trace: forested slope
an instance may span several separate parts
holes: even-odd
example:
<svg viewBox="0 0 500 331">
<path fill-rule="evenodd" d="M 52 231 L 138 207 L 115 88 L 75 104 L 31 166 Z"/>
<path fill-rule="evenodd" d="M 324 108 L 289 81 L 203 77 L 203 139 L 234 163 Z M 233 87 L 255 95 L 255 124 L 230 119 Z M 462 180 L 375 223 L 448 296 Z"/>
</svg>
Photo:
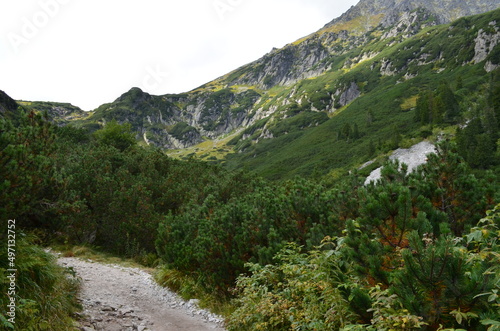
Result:
<svg viewBox="0 0 500 331">
<path fill-rule="evenodd" d="M 272 182 L 242 173 L 232 173 L 220 167 L 196 161 L 175 161 L 160 151 L 138 147 L 129 126 L 113 123 L 91 135 L 81 129 L 56 127 L 34 113 L 21 115 L 20 124 L 15 127 L 9 120 L 1 119 L 2 166 L 1 217 L 15 220 L 20 232 L 35 231 L 44 242 L 67 242 L 91 245 L 153 265 L 160 259 L 166 267 L 194 280 L 197 286 L 222 298 L 239 297 L 235 303 L 239 307 L 229 320 L 229 326 L 236 330 L 261 328 L 286 330 L 300 326 L 308 328 L 354 327 L 359 323 L 372 325 L 376 330 L 389 321 L 436 330 L 440 324 L 451 327 L 468 326 L 481 330 L 481 325 L 499 321 L 495 294 L 498 289 L 498 210 L 485 217 L 499 201 L 498 179 L 493 171 L 472 168 L 460 155 L 455 141 L 444 141 L 439 144 L 437 154 L 429 156 L 428 163 L 410 175 L 396 163 L 388 163 L 382 172 L 383 178 L 376 183 L 364 185 L 364 177 L 355 172 L 335 182 L 320 182 L 303 178 L 277 182 Z M 319 300 L 333 292 L 338 301 Z M 490 169 L 498 163 L 498 154 L 493 154 Z M 240 274 L 237 293 L 230 291 Z M 32 302 L 41 305 L 46 301 L 42 296 Z M 320 281 L 313 286 L 306 285 L 316 279 Z M 31 272 L 20 268 L 20 275 Z"/>
<path fill-rule="evenodd" d="M 16 220 L 18 325 L 27 329 L 69 328 L 75 307 L 76 284 L 38 245 L 84 245 L 133 259 L 151 267 L 159 266 L 156 279 L 188 296 L 203 293 L 212 301 L 229 305 L 227 328 L 234 330 L 441 330 L 448 329 L 493 330 L 500 328 L 499 274 L 500 196 L 499 183 L 500 57 L 500 10 L 462 19 L 436 27 L 427 12 L 411 11 L 419 28 L 398 30 L 375 20 L 368 30 L 342 33 L 331 26 L 185 95 L 152 96 L 135 88 L 86 117 L 71 105 L 17 102 L 0 92 L 0 217 L 3 223 Z M 409 174 L 398 162 L 386 162 L 387 154 L 398 147 L 408 147 L 426 138 L 437 144 L 437 153 L 428 156 L 428 162 Z M 301 65 L 300 52 L 317 60 L 310 76 L 297 76 L 290 68 Z M 189 147 L 203 139 L 209 146 L 186 149 L 182 160 L 169 157 L 162 148 Z M 332 49 L 319 61 L 310 50 L 323 48 L 335 33 Z M 383 164 L 382 179 L 365 185 L 366 174 Z M 12 329 L 4 296 L 0 310 L 2 327 Z M 0 263 L 2 278 L 10 268 L 8 251 L 2 251 Z M 8 247 L 7 231 L 1 231 L 0 242 Z M 1 292 L 6 293 L 11 285 L 3 281 Z M 58 122 L 57 116 L 70 117 Z M 59 126 L 67 121 L 76 125 Z"/>
</svg>

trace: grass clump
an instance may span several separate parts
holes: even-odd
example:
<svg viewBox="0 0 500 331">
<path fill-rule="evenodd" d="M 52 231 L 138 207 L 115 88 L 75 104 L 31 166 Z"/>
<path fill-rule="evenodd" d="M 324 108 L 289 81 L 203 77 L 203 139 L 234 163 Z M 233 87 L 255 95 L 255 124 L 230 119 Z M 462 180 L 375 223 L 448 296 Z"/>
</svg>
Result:
<svg viewBox="0 0 500 331">
<path fill-rule="evenodd" d="M 199 300 L 199 308 L 207 309 L 216 314 L 226 317 L 232 313 L 234 309 L 228 298 L 219 294 L 209 290 L 202 285 L 202 280 L 194 278 L 179 271 L 165 266 L 163 266 L 155 270 L 154 278 L 159 285 L 166 287 L 175 292 L 182 298 L 185 300 L 195 299 Z"/>
<path fill-rule="evenodd" d="M 12 273 L 8 270 L 13 268 L 8 263 L 7 249 L 0 251 L 0 292 L 4 294 L 10 292 L 14 294 L 16 304 L 15 319 L 11 319 L 12 315 L 8 315 L 7 306 L 10 302 L 9 296 L 5 295 L 0 296 L 0 329 L 7 330 L 71 330 L 76 329 L 73 314 L 81 309 L 77 301 L 79 282 L 74 271 L 70 268 L 64 268 L 56 264 L 56 257 L 34 244 L 34 237 L 19 234 L 16 239 L 16 252 L 15 267 L 16 271 L 15 285 L 15 291 L 11 291 L 10 280 L 6 277 Z M 0 237 L 1 247 L 7 247 L 7 238 Z"/>
</svg>

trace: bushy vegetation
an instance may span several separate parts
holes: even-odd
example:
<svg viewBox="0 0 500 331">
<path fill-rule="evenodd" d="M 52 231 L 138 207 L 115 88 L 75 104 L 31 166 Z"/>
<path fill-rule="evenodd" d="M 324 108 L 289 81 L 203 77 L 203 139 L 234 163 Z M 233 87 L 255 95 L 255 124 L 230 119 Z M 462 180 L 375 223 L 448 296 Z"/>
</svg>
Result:
<svg viewBox="0 0 500 331">
<path fill-rule="evenodd" d="M 13 269 L 8 265 L 9 261 L 7 251 L 7 239 L 5 234 L 0 235 L 0 243 L 4 249 L 0 250 L 0 294 L 0 329 L 5 330 L 70 330 L 74 328 L 72 314 L 80 310 L 77 298 L 79 283 L 74 271 L 56 265 L 54 256 L 35 245 L 34 238 L 17 231 L 16 240 L 16 253 L 15 257 L 16 271 L 15 278 L 7 278 L 13 273 L 6 270 Z M 8 305 L 12 304 L 6 293 L 12 290 L 10 282 L 15 279 L 15 317 L 8 315 L 11 311 Z"/>
<path fill-rule="evenodd" d="M 229 330 L 436 330 L 446 328 L 477 330 L 495 330 L 500 324 L 497 293 L 499 282 L 498 266 L 499 248 L 498 244 L 500 207 L 491 204 L 497 183 L 476 179 L 448 144 L 444 144 L 437 155 L 431 156 L 428 165 L 409 175 L 396 163 L 387 165 L 383 171 L 383 177 L 376 183 L 342 192 L 352 198 L 349 210 L 356 211 L 348 217 L 347 221 L 313 250 L 298 244 L 287 245 L 277 253 L 273 262 L 265 265 L 253 263 L 246 264 L 252 273 L 239 277 L 237 283 L 237 308 L 228 321 Z M 487 208 L 495 208 L 480 220 Z"/>
<path fill-rule="evenodd" d="M 479 18 L 464 19 L 446 27 L 429 28 L 415 38 L 390 46 L 377 39 L 367 50 L 381 53 L 378 57 L 339 73 L 348 55 L 362 56 L 360 49 L 332 61 L 332 71 L 314 79 L 305 80 L 292 87 L 276 87 L 262 94 L 252 89 L 239 93 L 229 86 L 213 93 L 199 90 L 194 98 L 183 96 L 153 97 L 134 88 L 112 104 L 103 106 L 94 113 L 93 122 L 80 128 L 54 126 L 41 114 L 13 110 L 12 101 L 0 95 L 9 110 L 0 120 L 0 219 L 16 219 L 21 232 L 36 232 L 39 239 L 18 239 L 19 325 L 26 329 L 65 329 L 71 322 L 76 286 L 70 271 L 56 266 L 52 257 L 34 244 L 56 243 L 88 245 L 153 266 L 161 264 L 156 276 L 159 282 L 179 291 L 186 299 L 203 291 L 235 306 L 227 321 L 229 330 L 442 330 L 447 329 L 496 330 L 500 327 L 499 271 L 500 200 L 499 189 L 500 75 L 498 70 L 485 74 L 484 64 L 464 65 L 473 55 L 471 40 L 480 26 L 488 25 L 495 13 Z M 214 129 L 221 124 L 221 114 L 233 116 L 243 111 L 276 109 L 276 117 L 261 119 L 230 141 L 241 153 L 232 154 L 224 167 L 194 160 L 176 161 L 158 149 L 139 147 L 133 130 L 143 125 L 145 115 L 163 116 L 192 100 L 203 102 L 204 129 Z M 424 136 L 440 140 L 437 153 L 429 156 L 427 164 L 408 174 L 406 166 L 389 161 L 377 183 L 364 184 L 365 177 L 353 168 L 400 146 L 420 141 Z M 349 86 L 357 87 L 362 95 L 348 105 L 339 105 L 339 95 Z M 197 130 L 184 122 L 168 128 L 171 135 L 179 138 Z M 391 61 L 397 73 L 385 76 L 380 73 L 381 60 Z M 11 328 L 5 317 L 5 302 L 1 296 L 0 322 L 4 328 Z M 0 254 L 1 277 L 7 269 L 5 252 Z M 416 58 L 438 59 L 442 60 L 417 65 Z M 121 124 L 113 119 L 130 115 L 130 123 Z M 302 96 L 300 100 L 287 100 L 292 94 Z M 497 50 L 489 55 L 496 64 Z M 382 164 L 383 155 L 371 167 Z M 274 139 L 260 139 L 264 133 Z M 272 83 L 272 75 L 264 83 Z"/>
<path fill-rule="evenodd" d="M 175 161 L 158 150 L 138 147 L 132 138 L 130 126 L 110 122 L 106 127 L 92 134 L 82 129 L 56 127 L 33 113 L 22 115 L 20 125 L 15 126 L 8 120 L 1 120 L 2 167 L 1 216 L 5 219 L 15 219 L 24 230 L 37 230 L 42 239 L 94 245 L 104 250 L 143 261 L 154 261 L 158 256 L 168 269 L 162 274 L 190 280 L 192 290 L 181 288 L 186 294 L 201 289 L 226 300 L 234 295 L 230 290 L 237 283 L 238 308 L 229 321 L 233 329 L 293 329 L 352 328 L 358 321 L 379 330 L 388 321 L 434 330 L 442 324 L 451 327 L 470 325 L 479 328 L 482 321 L 500 320 L 486 293 L 496 293 L 497 279 L 490 276 L 498 250 L 493 235 L 498 224 L 479 220 L 499 201 L 497 177 L 491 172 L 476 169 L 476 174 L 459 154 L 460 146 L 447 140 L 441 143 L 437 154 L 429 156 L 428 163 L 412 174 L 407 174 L 404 165 L 388 163 L 382 172 L 383 178 L 375 184 L 363 185 L 364 178 L 355 172 L 336 183 L 325 184 L 302 178 L 278 182 L 272 182 L 197 161 Z M 493 155 L 491 165 L 498 164 L 498 155 Z M 52 265 L 46 257 L 40 261 Z"/>
<path fill-rule="evenodd" d="M 346 237 L 327 238 L 316 250 L 305 252 L 303 248 L 295 244 L 288 245 L 276 255 L 275 264 L 263 266 L 249 263 L 251 275 L 239 277 L 236 288 L 240 295 L 237 300 L 238 307 L 228 320 L 228 330 L 444 330 L 465 330 L 496 330 L 500 324 L 499 298 L 497 294 L 499 283 L 498 265 L 499 251 L 498 243 L 500 206 L 498 206 L 461 237 L 456 237 L 447 232 L 436 237 L 431 233 L 419 234 L 419 230 L 409 230 L 407 248 L 387 248 L 395 253 L 390 259 L 385 253 L 381 260 L 372 254 L 373 265 L 392 263 L 392 267 L 384 267 L 390 274 L 389 282 L 375 284 L 371 278 L 366 278 L 357 269 L 361 262 L 346 257 L 346 252 L 350 251 L 353 233 L 348 232 Z M 377 246 L 383 246 L 380 236 L 373 235 L 371 242 Z M 361 236 L 363 228 L 356 228 L 357 236 Z"/>
<path fill-rule="evenodd" d="M 233 196 L 228 202 L 209 195 L 202 204 L 196 203 L 187 205 L 184 212 L 178 215 L 171 215 L 162 221 L 156 245 L 161 258 L 173 268 L 189 273 L 194 273 L 203 279 L 203 283 L 226 293 L 240 273 L 245 272 L 244 263 L 250 261 L 264 264 L 272 262 L 273 255 L 289 241 L 295 241 L 303 244 L 314 243 L 335 229 L 335 224 L 330 221 L 331 207 L 331 197 L 324 193 L 321 186 L 302 180 L 297 180 L 274 186 L 261 181 L 254 181 L 247 186 L 248 192 L 241 196 Z"/>
<path fill-rule="evenodd" d="M 192 133 L 196 133 L 197 132 L 196 128 L 193 127 L 184 122 L 180 122 L 175 125 L 169 130 L 169 134 L 178 139 L 182 139 L 185 135 Z"/>
<path fill-rule="evenodd" d="M 158 225 L 168 214 L 176 215 L 184 211 L 186 205 L 200 203 L 213 196 L 222 203 L 246 190 L 247 176 L 224 171 L 219 167 L 196 161 L 184 162 L 171 159 L 159 150 L 138 147 L 128 125 L 121 125 L 111 120 L 106 127 L 92 134 L 84 129 L 54 126 L 41 116 L 32 112 L 23 114 L 20 109 L 18 116 L 20 120 L 15 124 L 6 119 L 0 119 L 0 170 L 2 177 L 0 195 L 0 215 L 5 225 L 9 219 L 15 219 L 20 232 L 36 232 L 39 238 L 38 244 L 56 243 L 90 245 L 111 253 L 133 258 L 151 265 L 158 264 L 154 246 Z M 55 266 L 54 259 L 33 244 L 18 239 L 18 285 L 33 290 L 19 291 L 19 324 L 35 330 L 44 329 L 44 325 L 50 325 L 58 329 L 66 329 L 55 319 L 68 319 L 73 310 L 67 307 L 74 297 L 73 288 L 65 284 L 64 270 Z M 0 267 L 4 276 L 7 261 L 5 248 Z M 61 311 L 48 309 L 44 305 L 54 305 L 60 307 Z M 6 247 L 6 238 L 2 235 L 1 244 Z"/>
</svg>

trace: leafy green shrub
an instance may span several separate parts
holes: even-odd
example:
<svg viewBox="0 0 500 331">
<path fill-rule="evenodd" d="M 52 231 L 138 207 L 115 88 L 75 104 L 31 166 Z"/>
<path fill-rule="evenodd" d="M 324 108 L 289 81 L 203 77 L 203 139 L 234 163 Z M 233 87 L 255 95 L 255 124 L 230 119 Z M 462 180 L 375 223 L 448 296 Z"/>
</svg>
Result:
<svg viewBox="0 0 500 331">
<path fill-rule="evenodd" d="M 132 127 L 130 123 L 120 124 L 113 120 L 105 125 L 103 129 L 94 132 L 94 136 L 98 142 L 107 145 L 112 146 L 116 148 L 121 151 L 123 151 L 128 148 L 135 145 L 137 143 L 135 137 L 135 136 L 132 132 Z"/>
<path fill-rule="evenodd" d="M 274 263 L 248 264 L 252 275 L 239 277 L 235 312 L 229 319 L 229 329 L 244 330 L 262 329 L 291 330 L 338 329 L 353 330 L 437 330 L 439 326 L 483 330 L 483 324 L 493 327 L 498 319 L 498 308 L 493 303 L 497 298 L 498 280 L 496 276 L 498 256 L 498 208 L 485 220 L 479 220 L 494 200 L 491 194 L 498 187 L 492 182 L 475 178 L 465 163 L 457 154 L 453 144 L 442 141 L 436 154 L 428 156 L 428 163 L 412 174 L 407 174 L 406 167 L 396 163 L 386 165 L 377 184 L 360 185 L 355 176 L 325 193 L 333 202 L 330 220 L 343 220 L 337 225 L 345 230 L 341 234 L 327 227 L 331 232 L 341 236 L 332 251 L 323 246 L 321 250 L 303 251 L 292 243 L 276 255 Z M 326 313 L 331 310 L 339 313 L 333 319 Z M 305 225 L 309 232 L 314 232 L 314 225 Z M 306 204 L 308 211 L 312 205 Z"/>
<path fill-rule="evenodd" d="M 347 278 L 340 266 L 339 261 L 335 258 L 336 250 L 332 249 L 313 251 L 308 254 L 303 253 L 301 247 L 295 244 L 289 244 L 275 256 L 275 264 L 263 266 L 252 264 L 248 265 L 252 274 L 248 276 L 241 276 L 238 280 L 236 289 L 239 296 L 235 301 L 237 308 L 227 321 L 228 330 L 337 330 L 349 323 L 356 320 L 356 315 L 349 311 L 347 301 L 342 295 L 339 286 Z"/>
</svg>

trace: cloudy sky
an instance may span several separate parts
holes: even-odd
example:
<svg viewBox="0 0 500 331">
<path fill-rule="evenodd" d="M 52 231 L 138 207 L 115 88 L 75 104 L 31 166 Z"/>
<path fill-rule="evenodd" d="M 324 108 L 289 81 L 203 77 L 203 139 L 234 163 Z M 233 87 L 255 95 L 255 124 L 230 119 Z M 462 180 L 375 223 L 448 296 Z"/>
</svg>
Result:
<svg viewBox="0 0 500 331">
<path fill-rule="evenodd" d="M 140 0 L 23 0 L 21 1 L 0 1 L 0 89 L 18 100 L 69 102 L 86 110 L 91 110 L 106 102 L 111 102 L 132 87 L 139 87 L 152 94 L 161 94 L 186 92 L 259 58 L 275 47 L 281 47 L 315 31 L 356 4 L 357 0 Z"/>
</svg>

